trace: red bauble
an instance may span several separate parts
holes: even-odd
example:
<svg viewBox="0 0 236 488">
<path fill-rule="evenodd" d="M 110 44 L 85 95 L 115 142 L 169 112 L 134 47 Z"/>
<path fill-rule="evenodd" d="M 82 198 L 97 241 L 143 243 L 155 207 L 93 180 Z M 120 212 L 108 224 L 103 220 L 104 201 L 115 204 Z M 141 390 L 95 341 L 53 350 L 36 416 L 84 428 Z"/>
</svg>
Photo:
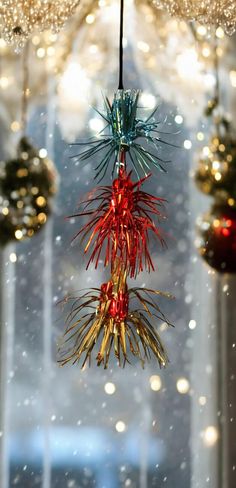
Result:
<svg viewBox="0 0 236 488">
<path fill-rule="evenodd" d="M 229 273 L 236 273 L 236 208 L 220 202 L 215 204 L 214 204 L 209 212 L 203 215 L 198 224 L 198 232 L 200 239 L 198 243 L 199 252 L 203 258 L 211 267 L 220 272 Z"/>
</svg>

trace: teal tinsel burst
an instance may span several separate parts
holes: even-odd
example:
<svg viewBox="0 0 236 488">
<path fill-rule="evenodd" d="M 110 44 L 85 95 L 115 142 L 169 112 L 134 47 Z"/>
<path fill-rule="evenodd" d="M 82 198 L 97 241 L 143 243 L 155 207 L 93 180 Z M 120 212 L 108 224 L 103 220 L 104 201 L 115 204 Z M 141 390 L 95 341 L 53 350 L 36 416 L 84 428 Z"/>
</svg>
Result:
<svg viewBox="0 0 236 488">
<path fill-rule="evenodd" d="M 112 174 L 114 174 L 115 169 L 119 170 L 120 160 L 119 155 L 122 150 L 128 154 L 131 163 L 138 177 L 149 174 L 153 167 L 166 172 L 162 164 L 169 162 L 161 159 L 157 154 L 161 144 L 173 145 L 159 137 L 161 133 L 158 129 L 159 122 L 156 122 L 154 118 L 157 108 L 144 120 L 138 118 L 138 103 L 140 92 L 136 90 L 119 90 L 115 93 L 112 105 L 107 97 L 105 97 L 105 112 L 104 114 L 96 110 L 106 123 L 105 127 L 96 138 L 92 138 L 85 142 L 77 143 L 75 145 L 88 147 L 81 152 L 79 156 L 73 156 L 82 161 L 86 161 L 99 153 L 103 154 L 101 160 L 95 169 L 95 179 L 102 180 L 106 173 L 109 165 L 112 164 Z M 142 144 L 146 142 L 145 146 Z"/>
</svg>

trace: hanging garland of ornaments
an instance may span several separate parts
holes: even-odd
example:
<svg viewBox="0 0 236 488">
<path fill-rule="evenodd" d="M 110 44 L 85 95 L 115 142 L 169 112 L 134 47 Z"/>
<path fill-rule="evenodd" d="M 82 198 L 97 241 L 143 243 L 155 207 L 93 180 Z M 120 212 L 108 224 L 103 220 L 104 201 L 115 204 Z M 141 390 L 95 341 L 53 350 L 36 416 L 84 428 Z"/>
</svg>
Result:
<svg viewBox="0 0 236 488">
<path fill-rule="evenodd" d="M 74 12 L 79 3 L 79 0 L 2 0 L 0 3 L 0 35 L 6 42 L 14 46 L 17 50 L 21 50 L 32 33 L 35 31 L 41 32 L 49 29 L 57 33 L 64 25 Z"/>
<path fill-rule="evenodd" d="M 118 90 L 115 94 L 112 103 L 105 97 L 105 114 L 99 112 L 105 123 L 105 128 L 97 137 L 78 144 L 83 149 L 78 157 L 80 161 L 87 161 L 98 155 L 101 159 L 95 169 L 95 178 L 99 183 L 110 170 L 113 178 L 112 186 L 100 186 L 81 202 L 79 212 L 71 217 L 88 218 L 87 223 L 82 226 L 75 237 L 80 236 L 84 249 L 84 253 L 89 255 L 87 269 L 92 262 L 97 267 L 101 259 L 110 270 L 110 279 L 99 288 L 93 288 L 77 297 L 68 297 L 62 302 L 69 305 L 64 344 L 59 348 L 60 356 L 59 362 L 63 365 L 69 362 L 76 363 L 82 359 L 82 366 L 91 361 L 93 349 L 97 346 L 96 362 L 98 366 L 102 364 L 107 369 L 113 351 L 120 366 L 124 366 L 133 356 L 139 359 L 142 365 L 154 355 L 162 368 L 168 364 L 167 354 L 152 320 L 158 320 L 171 325 L 161 310 L 158 301 L 158 297 L 172 298 L 170 294 L 146 288 L 128 287 L 128 277 L 136 278 L 139 273 L 145 270 L 153 272 L 154 268 L 150 253 L 149 242 L 151 235 L 155 236 L 161 245 L 165 244 L 159 226 L 164 200 L 147 193 L 143 188 L 153 169 L 164 171 L 164 162 L 159 156 L 158 148 L 165 143 L 158 128 L 158 123 L 154 118 L 156 109 L 145 119 L 140 118 L 138 105 L 139 91 L 133 90 L 125 90 L 123 86 L 123 16 L 124 6 L 121 0 L 120 45 L 120 73 Z"/>
<path fill-rule="evenodd" d="M 0 162 L 0 245 L 5 245 L 13 240 L 20 241 L 31 237 L 40 230 L 47 221 L 52 209 L 52 197 L 56 194 L 58 180 L 57 173 L 53 163 L 49 160 L 45 149 L 38 149 L 33 146 L 25 134 L 27 123 L 27 94 L 29 90 L 28 83 L 28 44 L 23 55 L 23 79 L 22 102 L 22 115 L 21 126 L 23 135 L 18 143 L 16 150 L 16 156 L 12 159 Z"/>
<path fill-rule="evenodd" d="M 236 199 L 236 185 L 235 181 L 236 173 L 236 141 L 233 137 L 229 122 L 223 119 L 222 124 L 228 127 L 228 133 L 218 131 L 221 126 L 217 125 L 217 131 L 211 139 L 209 145 L 204 147 L 195 176 L 196 184 L 203 193 L 214 197 L 214 202 L 212 205 L 211 210 L 198 219 L 197 231 L 199 236 L 198 247 L 200 254 L 207 263 L 213 268 L 220 272 L 236 273 Z"/>
<path fill-rule="evenodd" d="M 231 124 L 226 116 L 220 112 L 220 95 L 219 76 L 217 50 L 215 50 L 216 66 L 216 93 L 213 99 L 208 104 L 206 115 L 212 119 L 214 129 L 214 133 L 211 138 L 208 145 L 203 148 L 195 175 L 195 180 L 198 187 L 203 193 L 214 197 L 214 201 L 209 212 L 198 218 L 197 232 L 199 237 L 197 246 L 201 256 L 211 267 L 219 272 L 236 273 L 236 141 Z"/>
</svg>

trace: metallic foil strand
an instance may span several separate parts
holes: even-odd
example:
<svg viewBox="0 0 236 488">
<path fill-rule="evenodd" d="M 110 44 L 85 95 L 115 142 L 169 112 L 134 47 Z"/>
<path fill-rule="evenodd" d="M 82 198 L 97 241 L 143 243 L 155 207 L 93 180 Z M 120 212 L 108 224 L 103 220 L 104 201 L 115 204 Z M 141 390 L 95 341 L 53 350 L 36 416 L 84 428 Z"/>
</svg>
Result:
<svg viewBox="0 0 236 488">
<path fill-rule="evenodd" d="M 139 179 L 141 175 L 147 176 L 152 169 L 157 169 L 165 172 L 164 163 L 171 162 L 162 160 L 159 154 L 159 150 L 163 144 L 174 146 L 174 145 L 162 139 L 161 133 L 158 129 L 160 122 L 155 121 L 156 108 L 145 120 L 139 119 L 138 110 L 139 91 L 133 90 L 119 90 L 115 93 L 112 105 L 106 96 L 104 100 L 105 106 L 105 113 L 98 112 L 105 122 L 105 128 L 99 133 L 97 137 L 86 141 L 74 144 L 75 146 L 86 147 L 80 154 L 72 157 L 82 162 L 92 159 L 96 155 L 101 155 L 101 159 L 95 170 L 95 179 L 102 180 L 110 165 L 112 168 L 112 175 L 121 168 L 119 156 L 121 150 L 127 152 L 127 162 L 130 163 Z"/>
<path fill-rule="evenodd" d="M 129 275 L 133 277 L 145 269 L 149 271 L 154 270 L 154 266 L 151 257 L 149 249 L 149 238 L 151 234 L 156 237 L 163 247 L 165 243 L 160 231 L 154 220 L 163 219 L 160 209 L 165 201 L 141 190 L 141 186 L 146 181 L 147 177 L 135 182 L 131 181 L 131 173 L 127 174 L 125 170 L 120 170 L 118 178 L 114 180 L 111 186 L 100 187 L 81 203 L 82 211 L 71 217 L 89 217 L 89 221 L 81 228 L 76 237 L 81 236 L 81 241 L 84 246 L 84 250 L 85 254 L 90 252 L 90 256 L 87 267 L 93 262 L 96 268 L 100 259 L 102 258 L 105 266 L 115 262 L 116 258 L 120 259 L 126 268 Z"/>
<path fill-rule="evenodd" d="M 106 370 L 108 366 L 112 349 L 120 367 L 130 362 L 132 356 L 138 358 L 143 366 L 146 360 L 150 360 L 152 353 L 158 361 L 160 367 L 166 366 L 168 362 L 168 357 L 159 335 L 152 323 L 154 318 L 171 325 L 162 312 L 156 300 L 159 295 L 172 298 L 170 294 L 139 287 L 128 289 L 126 280 L 127 274 L 123 266 L 117 261 L 109 282 L 103 284 L 100 289 L 94 288 L 85 292 L 79 298 L 69 297 L 63 303 L 70 304 L 70 311 L 67 318 L 67 326 L 64 344 L 59 350 L 60 356 L 59 362 L 62 366 L 69 362 L 78 363 L 82 358 L 82 368 L 88 361 L 90 365 L 93 350 L 96 346 L 98 351 L 96 356 L 97 366 L 103 365 Z M 134 306 L 137 301 L 137 307 Z"/>
</svg>

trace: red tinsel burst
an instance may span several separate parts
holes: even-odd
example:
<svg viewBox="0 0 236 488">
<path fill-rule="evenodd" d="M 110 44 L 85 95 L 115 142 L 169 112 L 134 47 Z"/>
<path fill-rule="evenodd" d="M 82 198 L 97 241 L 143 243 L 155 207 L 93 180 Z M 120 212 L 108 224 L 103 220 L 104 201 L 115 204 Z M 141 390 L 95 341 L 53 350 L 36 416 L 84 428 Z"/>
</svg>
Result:
<svg viewBox="0 0 236 488">
<path fill-rule="evenodd" d="M 154 222 L 153 218 L 162 216 L 159 207 L 163 206 L 164 199 L 155 197 L 148 193 L 141 190 L 141 186 L 150 175 L 149 175 L 137 182 L 132 182 L 131 177 L 131 173 L 127 174 L 125 170 L 121 170 L 117 179 L 113 181 L 112 186 L 104 186 L 98 188 L 96 196 L 87 200 L 82 202 L 84 208 L 82 212 L 71 217 L 83 216 L 91 216 L 89 222 L 85 224 L 75 237 L 82 236 L 82 241 L 88 239 L 84 249 L 85 253 L 91 251 L 87 267 L 93 262 L 97 266 L 103 250 L 105 251 L 104 264 L 106 266 L 115 262 L 116 258 L 119 258 L 128 271 L 128 274 L 132 277 L 145 269 L 149 271 L 155 269 L 148 249 L 149 239 L 149 230 L 158 238 L 163 246 L 164 240 Z M 91 209 L 91 205 L 98 203 L 98 207 Z"/>
</svg>

